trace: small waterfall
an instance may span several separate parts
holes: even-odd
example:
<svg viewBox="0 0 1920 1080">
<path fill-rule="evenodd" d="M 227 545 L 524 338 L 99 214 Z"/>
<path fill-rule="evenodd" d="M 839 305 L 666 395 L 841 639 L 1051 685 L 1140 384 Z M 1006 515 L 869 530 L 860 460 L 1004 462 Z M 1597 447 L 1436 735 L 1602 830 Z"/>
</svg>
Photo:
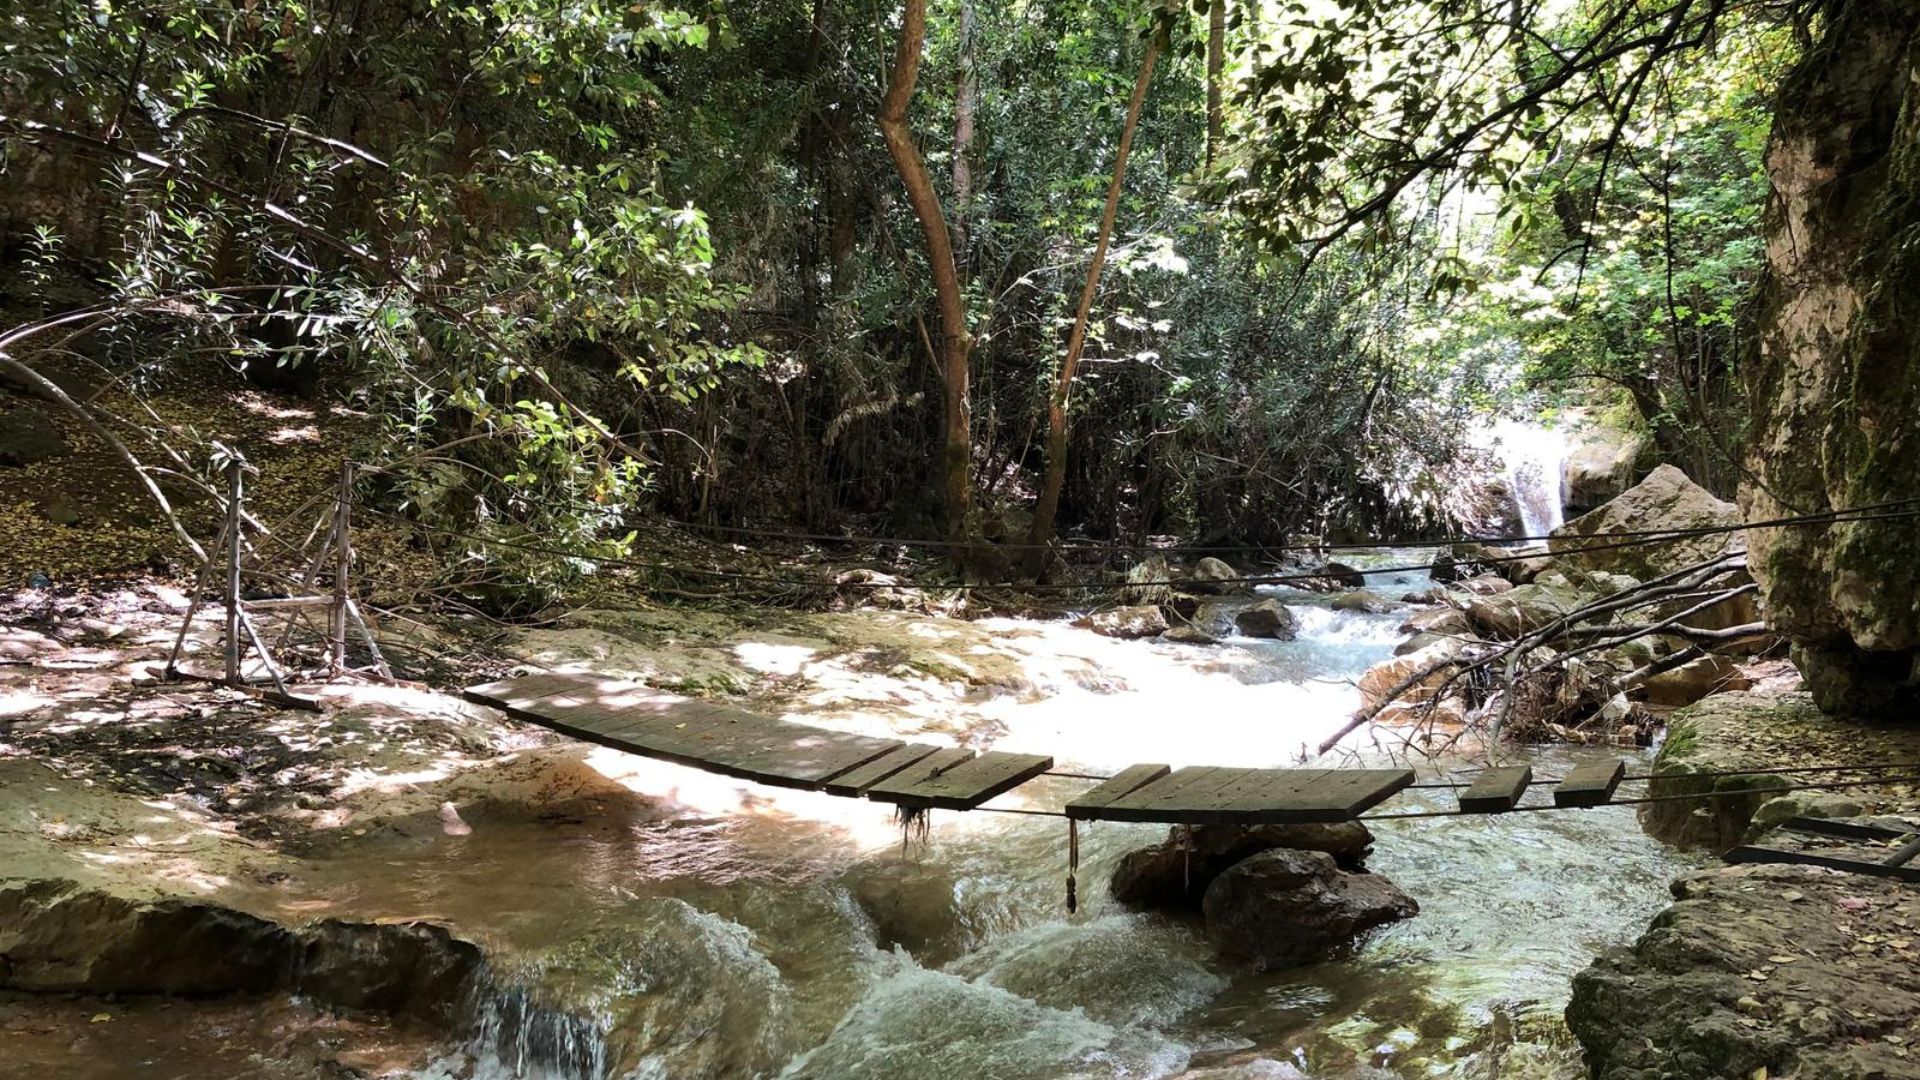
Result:
<svg viewBox="0 0 1920 1080">
<path fill-rule="evenodd" d="M 1543 536 L 1564 523 L 1566 442 L 1563 433 L 1540 424 L 1509 420 L 1497 422 L 1493 427 L 1494 450 L 1502 463 L 1504 475 L 1524 533 L 1530 536 Z"/>
</svg>

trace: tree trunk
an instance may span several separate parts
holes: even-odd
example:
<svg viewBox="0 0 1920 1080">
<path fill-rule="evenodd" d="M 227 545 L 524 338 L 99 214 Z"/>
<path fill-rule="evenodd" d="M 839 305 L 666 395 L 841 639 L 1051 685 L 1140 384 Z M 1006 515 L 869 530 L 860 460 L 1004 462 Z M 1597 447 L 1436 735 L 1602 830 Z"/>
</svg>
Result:
<svg viewBox="0 0 1920 1080">
<path fill-rule="evenodd" d="M 1224 65 L 1225 0 L 1211 0 L 1209 7 L 1209 23 L 1206 62 L 1207 125 L 1205 147 L 1205 164 L 1209 170 L 1214 167 L 1223 131 L 1223 94 L 1222 81 Z"/>
<path fill-rule="evenodd" d="M 1758 358 L 1749 370 L 1757 427 L 1740 499 L 1749 520 L 1848 509 L 1920 496 L 1920 308 L 1920 197 L 1920 89 L 1916 74 L 1916 25 L 1909 0 L 1852 0 L 1837 5 L 1823 36 L 1781 87 L 1765 162 L 1773 191 L 1765 221 L 1769 274 L 1761 295 Z M 1790 638 L 1797 661 L 1822 709 L 1857 714 L 1908 715 L 1920 701 L 1920 528 L 1913 517 L 1752 531 L 1748 536 L 1753 571 L 1762 586 L 1769 622 Z"/>
<path fill-rule="evenodd" d="M 1028 573 L 1037 575 L 1046 562 L 1047 547 L 1053 539 L 1055 518 L 1065 478 L 1068 436 L 1067 408 L 1070 388 L 1083 351 L 1089 318 L 1113 230 L 1132 142 L 1160 47 L 1161 34 L 1158 28 L 1149 40 L 1128 106 L 1096 242 L 1075 319 L 1048 406 L 1049 424 L 1046 467 L 1029 538 Z"/>
<path fill-rule="evenodd" d="M 971 146 L 974 139 L 978 84 L 975 62 L 975 13 L 971 0 L 962 0 L 958 46 L 958 70 L 956 85 L 952 175 L 955 219 L 954 236 L 955 261 L 962 281 L 966 280 L 969 263 L 969 209 L 972 195 Z"/>
<path fill-rule="evenodd" d="M 941 324 L 938 356 L 944 382 L 944 441 L 941 468 L 947 534 L 957 560 L 965 561 L 965 545 L 969 542 L 971 505 L 969 363 L 971 340 L 949 230 L 929 174 L 913 140 L 906 116 L 917 78 L 926 25 L 926 0 L 906 0 L 903 22 L 887 90 L 878 116 L 882 134 L 926 240 Z"/>
</svg>

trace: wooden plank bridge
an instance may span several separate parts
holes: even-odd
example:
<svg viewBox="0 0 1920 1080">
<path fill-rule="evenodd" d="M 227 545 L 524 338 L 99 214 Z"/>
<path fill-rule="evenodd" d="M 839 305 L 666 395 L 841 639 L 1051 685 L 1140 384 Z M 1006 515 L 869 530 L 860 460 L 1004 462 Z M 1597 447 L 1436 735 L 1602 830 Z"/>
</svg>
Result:
<svg viewBox="0 0 1920 1080">
<path fill-rule="evenodd" d="M 729 705 L 692 699 L 590 674 L 549 674 L 510 679 L 467 688 L 465 698 L 560 733 L 625 752 L 656 758 L 750 781 L 928 809 L 970 810 L 1053 769 L 1049 756 L 952 748 L 839 732 L 778 719 Z M 1172 767 L 1151 763 L 1130 766 L 1064 805 L 1069 819 L 1180 823 L 1325 823 L 1352 820 L 1415 783 L 1412 769 Z M 1459 812 L 1485 814 L 1514 810 L 1534 780 L 1529 768 L 1488 769 L 1460 793 Z M 1554 787 L 1554 804 L 1565 807 L 1605 805 L 1624 776 L 1624 762 L 1615 761 L 1577 768 Z"/>
</svg>

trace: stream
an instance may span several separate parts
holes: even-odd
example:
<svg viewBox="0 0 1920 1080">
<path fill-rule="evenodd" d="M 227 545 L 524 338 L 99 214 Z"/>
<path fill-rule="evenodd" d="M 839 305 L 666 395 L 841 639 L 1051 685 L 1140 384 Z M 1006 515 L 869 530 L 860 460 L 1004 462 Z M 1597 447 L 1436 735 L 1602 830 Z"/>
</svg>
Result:
<svg viewBox="0 0 1920 1080">
<path fill-rule="evenodd" d="M 1068 830 L 1061 819 L 988 812 L 936 813 L 926 838 L 907 841 L 882 805 L 768 788 L 598 750 L 591 764 L 670 805 L 640 817 L 588 814 L 531 822 L 475 822 L 470 835 L 365 840 L 319 860 L 297 888 L 309 913 L 437 920 L 488 946 L 495 970 L 473 1012 L 476 1077 L 598 1080 L 602 1075 L 999 1078 L 1104 1077 L 1571 1077 L 1579 1056 L 1559 1021 L 1570 977 L 1603 948 L 1632 939 L 1666 900 L 1666 883 L 1690 863 L 1642 835 L 1629 808 L 1464 819 L 1379 822 L 1371 864 L 1416 898 L 1423 913 L 1377 934 L 1346 959 L 1261 974 L 1219 963 L 1195 926 L 1117 908 L 1105 882 L 1120 855 L 1164 838 L 1165 826 L 1102 823 L 1082 831 L 1078 913 L 1065 912 Z M 994 629 L 1041 634 L 1046 645 L 1094 658 L 1112 678 L 1025 700 L 985 693 L 958 705 L 966 731 L 988 734 L 997 748 L 1053 753 L 1059 770 L 1104 775 L 1134 762 L 1284 766 L 1337 727 L 1356 705 L 1350 678 L 1393 651 L 1405 613 L 1336 612 L 1324 596 L 1265 588 L 1297 609 L 1301 634 L 1290 642 L 1234 638 L 1212 648 L 1102 639 L 1063 624 L 999 620 Z M 995 802 L 996 807 L 1054 809 L 1091 782 L 1046 776 Z M 1522 755 L 1544 776 L 1608 751 L 1552 747 Z M 1371 573 L 1368 586 L 1388 598 L 1428 586 L 1420 571 Z M 1446 791 L 1412 790 L 1389 807 L 1450 806 Z M 1360 566 L 1420 561 L 1410 553 L 1383 552 Z M 1391 745 L 1355 744 L 1363 760 L 1385 761 Z M 426 1077 L 464 1075 L 451 1060 Z"/>
</svg>

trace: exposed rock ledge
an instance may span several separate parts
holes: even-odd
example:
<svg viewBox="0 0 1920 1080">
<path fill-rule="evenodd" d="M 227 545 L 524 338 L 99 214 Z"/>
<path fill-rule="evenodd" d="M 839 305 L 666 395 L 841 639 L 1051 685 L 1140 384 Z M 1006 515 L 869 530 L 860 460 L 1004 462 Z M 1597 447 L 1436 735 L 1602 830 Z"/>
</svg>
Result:
<svg viewBox="0 0 1920 1080">
<path fill-rule="evenodd" d="M 1592 1080 L 1785 1080 L 1907 1080 L 1920 1077 L 1920 891 L 1901 883 L 1810 868 L 1770 866 L 1724 867 L 1681 879 L 1673 887 L 1677 900 L 1631 948 L 1611 951 L 1575 978 L 1566 1020 L 1585 1048 Z"/>
<path fill-rule="evenodd" d="M 1641 807 L 1641 825 L 1652 836 L 1671 843 L 1723 851 L 1790 816 L 1842 816 L 1902 809 L 1920 802 L 1912 784 L 1894 784 L 1787 793 L 1791 777 L 1777 773 L 1738 774 L 1737 770 L 1864 762 L 1894 763 L 1920 760 L 1920 729 L 1854 721 L 1821 714 L 1808 693 L 1760 690 L 1715 694 L 1673 714 L 1667 739 L 1654 765 L 1649 796 L 1702 795 L 1701 799 L 1649 803 Z M 1887 774 L 1826 772 L 1799 777 L 1845 783 Z"/>
</svg>

